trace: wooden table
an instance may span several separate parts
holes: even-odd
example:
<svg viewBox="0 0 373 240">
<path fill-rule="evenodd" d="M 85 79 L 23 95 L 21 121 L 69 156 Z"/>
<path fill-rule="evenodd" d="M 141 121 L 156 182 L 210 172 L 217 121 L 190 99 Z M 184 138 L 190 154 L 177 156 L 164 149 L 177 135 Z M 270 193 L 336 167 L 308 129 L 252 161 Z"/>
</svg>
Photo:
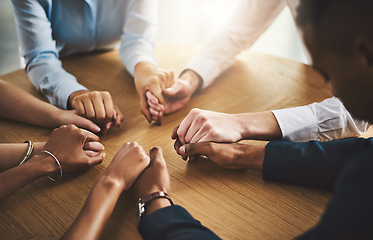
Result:
<svg viewBox="0 0 373 240">
<path fill-rule="evenodd" d="M 175 202 L 183 206 L 197 219 L 224 239 L 289 239 L 312 227 L 318 220 L 331 196 L 329 192 L 317 189 L 310 189 L 283 184 L 263 181 L 261 173 L 253 171 L 232 171 L 220 168 L 206 159 L 192 163 L 185 162 L 175 153 L 170 136 L 173 128 L 179 124 L 193 107 L 231 113 L 252 112 L 296 106 L 322 100 L 331 96 L 330 91 L 318 74 L 308 66 L 287 59 L 250 52 L 246 52 L 240 55 L 234 66 L 224 73 L 212 86 L 196 95 L 184 109 L 163 118 L 162 126 L 149 125 L 140 112 L 138 97 L 132 79 L 124 69 L 118 53 L 111 52 L 66 58 L 63 62 L 65 69 L 76 76 L 82 84 L 93 90 L 108 90 L 112 95 L 115 102 L 125 115 L 125 120 L 120 129 L 115 129 L 100 138 L 105 147 L 107 155 L 103 163 L 82 173 L 75 174 L 56 183 L 50 181 L 45 177 L 31 184 L 0 203 L 0 239 L 55 239 L 61 236 L 71 224 L 81 209 L 93 185 L 108 165 L 116 152 L 124 142 L 136 141 L 148 151 L 153 145 L 162 147 L 171 177 L 171 195 Z M 137 229 L 135 210 L 136 199 L 129 192 L 122 195 L 102 235 L 102 239 L 140 239 Z M 0 120 L 0 143 L 16 142 L 20 143 L 27 139 L 34 141 L 46 141 L 52 130 L 4 120 Z M 160 66 L 178 72 L 192 55 L 196 52 L 197 48 L 180 46 L 158 47 L 157 53 Z M 1 77 L 41 98 L 29 81 L 27 76 L 22 69 Z"/>
</svg>

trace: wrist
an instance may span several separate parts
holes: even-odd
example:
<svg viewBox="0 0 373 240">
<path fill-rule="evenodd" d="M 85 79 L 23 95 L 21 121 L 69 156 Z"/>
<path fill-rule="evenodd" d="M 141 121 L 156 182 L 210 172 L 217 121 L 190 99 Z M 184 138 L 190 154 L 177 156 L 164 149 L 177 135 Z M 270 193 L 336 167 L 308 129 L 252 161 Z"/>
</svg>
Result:
<svg viewBox="0 0 373 240">
<path fill-rule="evenodd" d="M 128 189 L 125 189 L 130 187 L 126 187 L 126 186 L 125 182 L 112 177 L 104 173 L 97 182 L 97 184 L 101 186 L 107 190 L 110 191 L 120 192 L 120 193 L 126 190 Z"/>
<path fill-rule="evenodd" d="M 26 166 L 26 164 L 35 166 L 35 169 L 38 169 L 40 176 L 46 176 L 51 174 L 59 170 L 59 168 L 57 164 L 55 162 L 53 158 L 48 155 L 40 154 L 39 154 L 31 157 L 25 164 Z"/>
<path fill-rule="evenodd" d="M 146 210 L 144 214 L 144 216 L 147 216 L 154 212 L 158 210 L 172 205 L 170 201 L 168 199 L 164 198 L 157 198 L 146 204 Z"/>
<path fill-rule="evenodd" d="M 188 82 L 191 89 L 193 93 L 194 93 L 199 89 L 202 87 L 203 81 L 199 74 L 198 75 L 195 71 L 188 69 L 183 71 L 180 77 L 181 80 Z"/>
<path fill-rule="evenodd" d="M 243 139 L 270 140 L 281 139 L 282 135 L 280 127 L 274 115 L 271 111 L 266 111 L 264 112 L 240 114 L 239 115 L 239 124 L 242 130 L 241 134 L 242 138 Z"/>
</svg>

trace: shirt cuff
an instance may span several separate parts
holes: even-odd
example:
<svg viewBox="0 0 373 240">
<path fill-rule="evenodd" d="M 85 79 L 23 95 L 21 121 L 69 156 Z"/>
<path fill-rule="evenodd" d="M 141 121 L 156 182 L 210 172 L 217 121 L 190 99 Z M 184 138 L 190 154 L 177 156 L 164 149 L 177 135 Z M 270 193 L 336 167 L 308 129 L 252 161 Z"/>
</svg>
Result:
<svg viewBox="0 0 373 240">
<path fill-rule="evenodd" d="M 184 68 L 184 70 L 182 71 L 189 69 L 194 71 L 201 76 L 201 77 L 203 81 L 202 87 L 205 88 L 212 84 L 214 80 L 222 71 L 219 69 L 218 64 L 214 59 L 204 57 L 200 55 L 197 55 L 191 59 Z"/>
<path fill-rule="evenodd" d="M 137 54 L 133 56 L 127 56 L 123 53 L 120 53 L 122 61 L 124 64 L 128 72 L 133 76 L 134 76 L 135 67 L 138 63 L 143 62 L 147 62 L 157 65 L 157 61 L 155 57 L 156 56 L 149 56 L 149 54 Z"/>
<path fill-rule="evenodd" d="M 302 106 L 300 107 L 290 108 L 278 110 L 273 110 L 272 112 L 275 116 L 282 132 L 282 136 L 283 140 L 300 142 L 303 141 L 316 140 L 317 138 L 318 128 L 317 121 L 314 114 L 310 108 L 306 106 Z"/>
<path fill-rule="evenodd" d="M 68 87 L 64 87 L 60 89 L 57 88 L 56 91 L 56 99 L 55 101 L 57 102 L 53 103 L 53 104 L 62 109 L 68 109 L 68 101 L 71 94 L 78 91 L 88 90 L 88 89 L 77 82 L 71 82 Z"/>
</svg>

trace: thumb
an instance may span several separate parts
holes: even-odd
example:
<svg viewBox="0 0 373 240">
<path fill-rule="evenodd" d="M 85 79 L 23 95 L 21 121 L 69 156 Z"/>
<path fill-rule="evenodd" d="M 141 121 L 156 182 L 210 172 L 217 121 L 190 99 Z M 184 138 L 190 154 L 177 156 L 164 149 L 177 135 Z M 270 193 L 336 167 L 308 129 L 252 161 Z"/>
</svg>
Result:
<svg viewBox="0 0 373 240">
<path fill-rule="evenodd" d="M 182 155 L 203 155 L 207 156 L 213 153 L 213 144 L 215 143 L 207 142 L 203 142 L 201 143 L 196 143 L 186 144 L 180 147 L 179 149 L 179 153 Z"/>
<path fill-rule="evenodd" d="M 106 153 L 102 152 L 93 157 L 90 157 L 90 166 L 94 166 L 102 163 L 102 162 L 106 155 Z"/>
<path fill-rule="evenodd" d="M 150 151 L 150 156 L 151 162 L 159 160 L 159 159 L 163 159 L 163 153 L 161 148 L 159 147 L 153 147 Z"/>
<path fill-rule="evenodd" d="M 95 132 L 97 133 L 101 131 L 100 127 L 88 119 L 85 118 L 80 116 L 76 115 L 76 120 L 75 118 L 73 123 L 77 126 L 77 127 L 86 129 L 90 131 Z"/>
<path fill-rule="evenodd" d="M 181 84 L 176 83 L 170 87 L 165 89 L 163 92 L 165 95 L 170 97 L 175 96 L 181 94 L 182 88 L 183 90 L 183 85 Z"/>
</svg>

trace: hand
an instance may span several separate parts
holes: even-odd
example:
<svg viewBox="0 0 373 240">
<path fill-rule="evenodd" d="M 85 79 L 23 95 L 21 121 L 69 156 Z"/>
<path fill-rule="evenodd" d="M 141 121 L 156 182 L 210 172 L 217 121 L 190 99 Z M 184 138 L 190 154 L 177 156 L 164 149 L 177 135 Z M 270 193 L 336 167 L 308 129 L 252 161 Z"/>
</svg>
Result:
<svg viewBox="0 0 373 240">
<path fill-rule="evenodd" d="M 101 128 L 90 120 L 81 116 L 78 115 L 76 110 L 72 110 L 70 111 L 58 109 L 58 112 L 55 117 L 57 117 L 57 121 L 56 122 L 55 127 L 58 127 L 62 125 L 66 125 L 73 124 L 80 128 L 83 128 L 93 132 L 97 133 L 101 131 Z"/>
<path fill-rule="evenodd" d="M 174 73 L 170 71 L 162 69 L 150 63 L 144 62 L 139 62 L 135 67 L 134 79 L 137 92 L 139 96 L 140 100 L 140 105 L 141 111 L 148 121 L 148 122 L 152 122 L 152 116 L 149 110 L 149 107 L 146 95 L 146 92 L 149 91 L 157 98 L 159 104 L 163 104 L 164 100 L 163 93 L 162 95 L 163 90 L 169 87 L 174 84 Z"/>
<path fill-rule="evenodd" d="M 150 194 L 154 192 L 163 191 L 168 193 L 170 189 L 170 180 L 169 175 L 164 158 L 163 159 L 162 149 L 158 147 L 155 147 L 150 150 L 150 164 L 143 172 L 134 184 L 134 188 L 135 194 L 138 198 L 143 197 Z"/>
<path fill-rule="evenodd" d="M 110 179 L 119 184 L 123 191 L 128 190 L 132 185 L 137 178 L 145 168 L 149 165 L 150 159 L 149 157 L 143 149 L 136 141 L 131 143 L 127 143 L 122 146 L 116 154 L 112 160 L 110 164 L 103 175 L 103 178 Z"/>
<path fill-rule="evenodd" d="M 78 91 L 70 95 L 69 101 L 73 109 L 75 109 L 77 114 L 85 117 L 98 124 L 103 127 L 102 132 L 105 133 L 111 128 L 113 124 L 119 128 L 123 120 L 123 115 L 119 109 L 114 105 L 110 93 L 105 91 L 95 91 L 91 92 L 85 91 Z"/>
<path fill-rule="evenodd" d="M 244 129 L 240 120 L 240 115 L 227 114 L 223 113 L 214 112 L 195 108 L 191 110 L 187 117 L 183 120 L 179 126 L 174 129 L 171 137 L 174 139 L 178 138 L 182 144 L 189 143 L 205 142 L 209 141 L 218 142 L 236 142 L 242 139 L 243 137 L 242 133 Z"/>
<path fill-rule="evenodd" d="M 99 141 L 99 137 L 92 133 L 82 129 L 80 129 L 73 125 L 64 125 L 59 128 L 55 129 L 52 133 L 48 141 L 44 144 L 44 149 L 52 153 L 59 161 L 64 172 L 73 172 L 85 169 L 87 168 L 101 163 L 105 155 L 103 152 L 101 152 L 93 156 L 89 156 L 84 152 L 84 148 L 89 151 L 89 150 L 93 151 L 98 149 L 101 145 L 93 143 Z M 51 162 L 52 166 L 57 170 L 56 162 Z"/>
<path fill-rule="evenodd" d="M 226 144 L 228 143 L 216 143 L 208 142 L 187 144 L 179 147 L 180 142 L 175 143 L 175 149 L 185 160 L 187 156 L 203 155 L 210 159 L 214 163 L 221 167 L 234 170 L 245 169 L 249 169 L 261 171 L 263 165 L 265 153 L 265 145 L 253 145 L 234 143 Z"/>
<path fill-rule="evenodd" d="M 186 70 L 175 82 L 171 87 L 167 88 L 163 91 L 164 101 L 163 105 L 159 103 L 157 98 L 150 92 L 147 93 L 148 102 L 150 113 L 152 114 L 153 120 L 158 121 L 163 115 L 172 113 L 184 107 L 189 101 L 191 97 L 195 92 L 198 88 L 202 80 L 194 71 L 190 70 Z"/>
</svg>

